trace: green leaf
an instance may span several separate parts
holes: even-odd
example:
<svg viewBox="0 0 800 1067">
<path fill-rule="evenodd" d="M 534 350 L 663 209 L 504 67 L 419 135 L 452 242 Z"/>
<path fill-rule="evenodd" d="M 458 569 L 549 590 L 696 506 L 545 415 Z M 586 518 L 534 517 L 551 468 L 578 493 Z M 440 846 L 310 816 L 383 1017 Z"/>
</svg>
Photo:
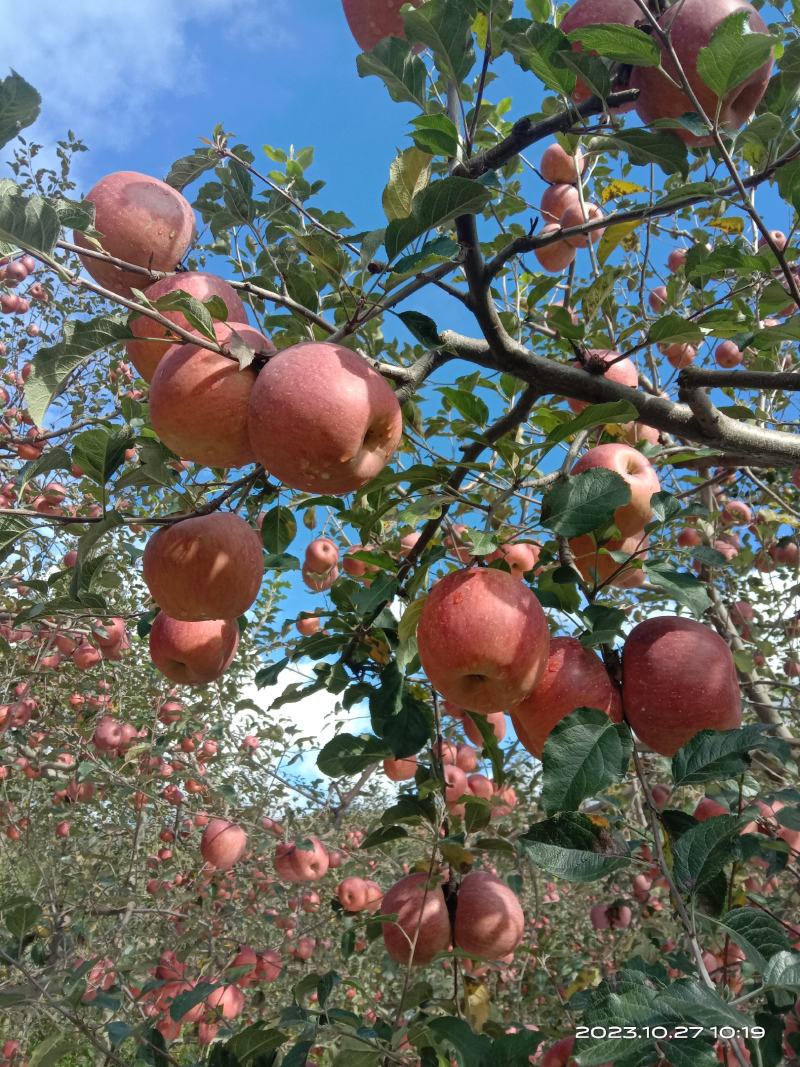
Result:
<svg viewBox="0 0 800 1067">
<path fill-rule="evenodd" d="M 428 0 L 424 7 L 414 10 L 408 10 L 403 13 L 403 22 L 407 39 L 424 45 L 432 50 L 437 68 L 444 77 L 460 83 L 467 77 L 475 61 L 471 25 L 477 12 L 474 0 Z"/>
<path fill-rule="evenodd" d="M 788 991 L 796 992 L 800 991 L 800 954 L 794 952 L 782 951 L 772 957 L 763 975 L 763 983 L 766 987 Z"/>
<path fill-rule="evenodd" d="M 75 1050 L 75 1044 L 73 1039 L 61 1033 L 55 1033 L 37 1044 L 31 1052 L 29 1058 L 29 1067 L 56 1067 L 60 1060 Z"/>
<path fill-rule="evenodd" d="M 676 842 L 674 850 L 674 870 L 676 881 L 681 889 L 694 895 L 707 887 L 734 857 L 733 843 L 738 837 L 747 821 L 737 816 L 719 816 L 688 829 Z"/>
<path fill-rule="evenodd" d="M 750 752 L 754 749 L 769 749 L 775 742 L 765 735 L 770 728 L 761 724 L 749 724 L 739 729 L 726 731 L 705 730 L 698 734 L 685 744 L 672 758 L 672 776 L 676 786 L 694 785 L 712 781 L 722 781 L 736 778 L 750 767 Z"/>
<path fill-rule="evenodd" d="M 389 747 L 396 758 L 404 758 L 415 754 L 430 740 L 432 727 L 430 712 L 426 705 L 407 690 L 404 677 L 395 662 L 391 661 L 381 670 L 380 685 L 370 692 L 369 704 L 372 729 Z"/>
<path fill-rule="evenodd" d="M 590 708 L 579 708 L 557 723 L 545 742 L 543 756 L 544 777 L 542 793 L 542 805 L 546 814 L 551 815 L 564 810 L 575 811 L 584 799 L 597 795 L 610 785 L 621 780 L 625 776 L 633 750 L 632 735 L 625 723 L 614 724 L 603 711 Z"/>
<path fill-rule="evenodd" d="M 165 180 L 168 185 L 180 191 L 192 183 L 204 173 L 214 168 L 218 161 L 217 153 L 211 148 L 198 150 L 177 160 L 173 163 Z"/>
<path fill-rule="evenodd" d="M 677 602 L 684 605 L 699 619 L 708 608 L 711 602 L 704 584 L 696 577 L 688 572 L 679 572 L 659 564 L 648 564 L 647 572 L 650 582 L 663 590 L 666 594 Z"/>
<path fill-rule="evenodd" d="M 531 71 L 549 89 L 567 96 L 574 90 L 577 80 L 576 72 L 563 66 L 562 56 L 571 52 L 571 44 L 568 37 L 561 31 L 545 22 L 532 22 L 520 19 L 512 19 L 503 27 L 501 41 L 523 70 Z"/>
<path fill-rule="evenodd" d="M 466 389 L 460 389 L 449 386 L 444 386 L 437 389 L 465 419 L 480 426 L 485 426 L 489 418 L 489 410 L 485 402 L 473 392 Z"/>
<path fill-rule="evenodd" d="M 704 338 L 703 331 L 695 324 L 686 320 L 682 315 L 671 313 L 656 320 L 650 328 L 649 339 L 651 343 L 700 343 Z"/>
<path fill-rule="evenodd" d="M 39 904 L 27 896 L 18 895 L 3 902 L 0 908 L 0 915 L 6 927 L 15 939 L 21 939 L 34 927 L 39 923 L 43 915 L 43 911 Z"/>
<path fill-rule="evenodd" d="M 432 160 L 430 155 L 416 147 L 412 147 L 403 151 L 395 158 L 390 166 L 389 181 L 383 192 L 382 201 L 384 211 L 389 221 L 408 217 L 411 213 L 412 199 L 429 184 Z"/>
<path fill-rule="evenodd" d="M 195 1007 L 205 1001 L 208 996 L 216 990 L 223 987 L 218 983 L 207 983 L 199 982 L 191 988 L 181 993 L 175 997 L 170 1006 L 170 1016 L 173 1021 L 179 1021 Z"/>
<path fill-rule="evenodd" d="M 627 855 L 611 851 L 614 842 L 604 843 L 597 827 L 584 815 L 577 813 L 562 813 L 547 820 L 532 825 L 517 841 L 535 865 L 556 877 L 575 882 L 590 882 L 598 880 L 628 865 L 630 861 Z"/>
<path fill-rule="evenodd" d="M 99 486 L 104 486 L 124 462 L 124 452 L 133 445 L 133 434 L 128 427 L 111 432 L 103 429 L 96 429 L 84 431 L 74 438 L 72 444 L 72 462 L 80 467 L 86 476 L 96 482 Z"/>
<path fill-rule="evenodd" d="M 377 828 L 366 836 L 359 846 L 360 850 L 368 850 L 377 847 L 382 847 L 393 841 L 407 838 L 409 836 L 407 831 L 401 826 L 382 826 Z"/>
<path fill-rule="evenodd" d="M 267 1057 L 263 1062 L 263 1067 L 265 1067 L 270 1055 L 288 1040 L 288 1035 L 281 1030 L 269 1028 L 265 1028 L 263 1023 L 257 1023 L 243 1029 L 226 1043 L 226 1049 L 236 1056 L 241 1067 L 262 1067 L 262 1061 L 256 1064 L 257 1057 Z"/>
<path fill-rule="evenodd" d="M 720 98 L 739 85 L 769 60 L 775 42 L 769 35 L 751 32 L 749 26 L 751 10 L 747 8 L 730 14 L 717 26 L 708 45 L 699 50 L 697 58 L 697 73 L 706 85 Z"/>
<path fill-rule="evenodd" d="M 263 544 L 270 554 L 279 555 L 285 552 L 296 536 L 297 530 L 296 520 L 291 509 L 283 506 L 276 506 L 264 514 L 261 530 Z"/>
<path fill-rule="evenodd" d="M 621 609 L 602 604 L 590 604 L 584 612 L 584 619 L 591 628 L 580 640 L 585 647 L 591 647 L 613 642 L 622 632 L 628 616 L 627 612 Z"/>
<path fill-rule="evenodd" d="M 472 796 L 466 799 L 464 821 L 467 833 L 473 833 L 486 828 L 489 824 L 491 820 L 491 805 L 485 798 Z"/>
<path fill-rule="evenodd" d="M 462 177 L 452 176 L 434 182 L 413 197 L 410 217 L 391 221 L 386 231 L 385 247 L 390 260 L 417 238 L 427 232 L 445 224 L 458 215 L 481 212 L 491 198 L 490 191 L 481 183 Z"/>
<path fill-rule="evenodd" d="M 35 528 L 34 520 L 24 517 L 3 514 L 0 518 L 0 562 L 6 559 L 16 548 L 25 534 Z"/>
<path fill-rule="evenodd" d="M 61 231 L 61 223 L 57 210 L 48 200 L 37 195 L 26 197 L 14 182 L 6 179 L 0 181 L 0 241 L 5 241 L 16 247 L 49 255 L 53 252 Z"/>
<path fill-rule="evenodd" d="M 411 310 L 402 312 L 398 316 L 415 339 L 427 347 L 435 349 L 441 348 L 439 329 L 435 321 L 428 316 L 416 311 Z"/>
<path fill-rule="evenodd" d="M 638 419 L 638 411 L 627 401 L 622 400 L 589 405 L 575 417 L 557 425 L 548 433 L 542 455 L 553 446 L 583 430 L 590 429 L 599 425 L 625 423 Z"/>
<path fill-rule="evenodd" d="M 587 49 L 594 52 L 607 59 L 628 65 L 639 66 L 659 66 L 660 56 L 658 47 L 652 36 L 632 26 L 612 23 L 598 23 L 574 30 L 568 34 L 569 41 L 578 41 Z"/>
<path fill-rule="evenodd" d="M 515 1034 L 507 1034 L 494 1040 L 490 1049 L 483 1059 L 483 1067 L 526 1067 L 539 1046 L 545 1039 L 544 1034 L 523 1030 Z"/>
<path fill-rule="evenodd" d="M 176 289 L 152 302 L 146 301 L 159 312 L 178 311 L 182 313 L 191 328 L 212 341 L 216 339 L 214 328 L 214 319 L 205 304 L 181 289 Z M 224 302 L 219 301 L 224 310 Z"/>
<path fill-rule="evenodd" d="M 449 1016 L 443 1016 L 429 1021 L 427 1028 L 436 1045 L 446 1051 L 452 1051 L 460 1067 L 480 1067 L 491 1046 L 490 1039 L 485 1035 L 475 1033 L 466 1021 Z"/>
<path fill-rule="evenodd" d="M 41 96 L 28 82 L 12 69 L 11 74 L 0 81 L 0 149 L 16 137 L 21 130 L 33 124 L 39 116 L 41 105 Z"/>
<path fill-rule="evenodd" d="M 422 111 L 426 111 L 426 89 L 427 71 L 424 63 L 419 57 L 412 54 L 410 46 L 405 42 L 393 36 L 380 41 L 372 52 L 359 55 L 357 59 L 357 69 L 360 77 L 377 76 L 384 82 L 392 99 L 397 102 L 409 102 L 415 105 Z"/>
<path fill-rule="evenodd" d="M 84 362 L 93 353 L 132 337 L 124 316 L 112 315 L 89 320 L 69 320 L 65 322 L 63 338 L 56 345 L 39 348 L 31 362 L 32 371 L 25 385 L 25 396 L 27 407 L 36 425 L 41 427 L 49 404 L 63 390 L 72 372 Z"/>
<path fill-rule="evenodd" d="M 542 502 L 541 524 L 560 536 L 573 537 L 610 525 L 617 508 L 628 503 L 631 495 L 630 487 L 619 474 L 604 468 L 595 468 L 576 475 L 571 475 L 554 485 L 545 495 Z"/>
<path fill-rule="evenodd" d="M 667 131 L 651 132 L 636 128 L 616 132 L 613 137 L 603 136 L 592 139 L 592 147 L 606 151 L 621 151 L 627 154 L 632 163 L 642 165 L 653 163 L 658 165 L 668 174 L 678 173 L 685 177 L 689 169 L 687 149 L 684 143 L 675 135 Z"/>
<path fill-rule="evenodd" d="M 115 511 L 109 511 L 104 516 L 102 520 L 94 524 L 82 535 L 78 545 L 78 559 L 73 568 L 70 584 L 70 595 L 76 600 L 80 599 L 82 590 L 86 588 L 86 583 L 84 579 L 84 567 L 96 556 L 99 544 L 108 533 L 122 524 L 122 516 Z"/>
<path fill-rule="evenodd" d="M 431 115 L 422 115 L 412 120 L 415 131 L 412 135 L 416 148 L 423 153 L 428 153 L 432 156 L 441 155 L 451 159 L 458 155 L 460 144 L 458 129 L 449 117 L 441 113 Z"/>
<path fill-rule="evenodd" d="M 358 774 L 369 766 L 394 755 L 388 744 L 378 738 L 367 735 L 356 736 L 343 732 L 335 737 L 322 748 L 317 760 L 317 766 L 322 773 L 330 777 L 340 777 Z"/>
<path fill-rule="evenodd" d="M 765 970 L 768 960 L 777 953 L 790 951 L 790 945 L 785 929 L 776 919 L 759 909 L 748 907 L 734 908 L 724 915 L 719 924 L 743 950 L 747 958 L 761 973 Z"/>
</svg>

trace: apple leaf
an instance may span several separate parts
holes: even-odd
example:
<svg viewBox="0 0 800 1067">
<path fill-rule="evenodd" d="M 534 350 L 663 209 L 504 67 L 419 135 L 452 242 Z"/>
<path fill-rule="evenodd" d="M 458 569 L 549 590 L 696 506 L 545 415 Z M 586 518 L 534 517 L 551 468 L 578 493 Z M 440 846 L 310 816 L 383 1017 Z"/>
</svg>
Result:
<svg viewBox="0 0 800 1067">
<path fill-rule="evenodd" d="M 632 163 L 642 165 L 653 163 L 658 165 L 668 174 L 679 173 L 686 178 L 689 168 L 686 145 L 672 133 L 664 131 L 652 132 L 636 128 L 616 132 L 613 137 L 605 136 L 594 138 L 592 144 L 594 148 L 606 151 L 623 151 L 628 155 Z"/>
<path fill-rule="evenodd" d="M 172 1020 L 179 1021 L 196 1006 L 206 1000 L 209 995 L 223 986 L 218 983 L 200 982 L 174 998 L 170 1006 L 170 1016 Z"/>
<path fill-rule="evenodd" d="M 296 520 L 291 509 L 283 506 L 278 506 L 271 509 L 264 515 L 261 530 L 263 544 L 267 551 L 274 555 L 279 555 L 285 552 L 296 536 L 297 530 Z"/>
<path fill-rule="evenodd" d="M 575 812 L 557 814 L 544 821 L 533 824 L 518 840 L 519 845 L 535 865 L 554 876 L 575 882 L 590 882 L 598 880 L 630 864 L 629 857 L 614 850 L 617 846 L 615 842 L 603 840 L 600 830 L 585 815 Z"/>
<path fill-rule="evenodd" d="M 718 923 L 742 949 L 750 962 L 763 972 L 769 959 L 777 953 L 790 950 L 789 941 L 783 926 L 768 914 L 756 908 L 740 907 L 727 912 Z"/>
<path fill-rule="evenodd" d="M 632 26 L 613 23 L 600 23 L 576 29 L 568 34 L 570 41 L 578 41 L 587 49 L 607 59 L 627 65 L 640 66 L 658 66 L 660 59 L 659 49 L 652 36 Z"/>
<path fill-rule="evenodd" d="M 747 820 L 736 816 L 719 816 L 688 829 L 674 845 L 674 872 L 679 888 L 694 895 L 710 885 L 716 877 L 735 856 L 734 844 Z"/>
<path fill-rule="evenodd" d="M 52 1034 L 37 1044 L 30 1054 L 28 1061 L 29 1067 L 55 1067 L 65 1056 L 74 1051 L 75 1046 L 73 1038 L 65 1036 L 63 1032 Z"/>
<path fill-rule="evenodd" d="M 433 53 L 437 68 L 443 76 L 459 83 L 467 77 L 475 61 L 471 25 L 476 13 L 474 0 L 429 0 L 421 9 L 410 9 L 403 13 L 405 34 L 408 40 L 427 46 Z"/>
<path fill-rule="evenodd" d="M 743 82 L 770 59 L 774 42 L 770 35 L 750 32 L 749 25 L 751 9 L 747 8 L 733 13 L 723 20 L 714 32 L 708 45 L 700 49 L 697 58 L 697 72 L 705 84 L 720 98 Z"/>
<path fill-rule="evenodd" d="M 704 584 L 690 572 L 681 572 L 653 563 L 648 565 L 647 572 L 650 582 L 658 587 L 672 599 L 688 608 L 696 617 L 700 618 L 708 608 L 711 602 Z"/>
<path fill-rule="evenodd" d="M 542 793 L 542 804 L 546 814 L 551 815 L 564 810 L 577 810 L 581 802 L 588 797 L 595 796 L 609 786 L 623 778 L 629 764 L 633 748 L 631 731 L 626 724 L 614 724 L 602 710 L 584 707 L 574 711 L 557 724 L 545 742 L 543 757 L 544 777 Z"/>
<path fill-rule="evenodd" d="M 341 733 L 336 736 L 322 748 L 317 759 L 317 766 L 323 774 L 334 778 L 358 774 L 369 766 L 393 755 L 389 746 L 378 738 L 369 735 L 355 736 L 348 733 Z"/>
<path fill-rule="evenodd" d="M 575 72 L 562 64 L 561 55 L 572 51 L 569 38 L 560 30 L 545 22 L 533 22 L 521 19 L 510 19 L 502 29 L 502 44 L 523 70 L 530 71 L 550 90 L 567 95 L 574 90 L 577 80 Z"/>
<path fill-rule="evenodd" d="M 19 186 L 9 179 L 0 180 L 0 240 L 22 249 L 47 254 L 51 254 L 60 235 L 62 223 L 54 204 L 40 196 L 24 196 Z"/>
<path fill-rule="evenodd" d="M 427 152 L 433 156 L 440 155 L 450 159 L 457 156 L 460 147 L 459 134 L 455 125 L 449 117 L 443 114 L 422 115 L 411 121 L 415 129 L 412 135 L 416 148 L 423 152 Z"/>
<path fill-rule="evenodd" d="M 415 195 L 412 201 L 411 214 L 407 218 L 394 220 L 387 226 L 385 244 L 389 260 L 393 259 L 416 238 L 460 215 L 482 211 L 491 197 L 490 191 L 481 183 L 462 177 L 452 176 L 433 183 Z"/>
<path fill-rule="evenodd" d="M 449 1016 L 444 1016 L 430 1020 L 427 1029 L 437 1046 L 444 1050 L 452 1052 L 459 1067 L 482 1067 L 491 1048 L 491 1041 L 485 1034 L 476 1034 L 465 1020 Z"/>
<path fill-rule="evenodd" d="M 86 477 L 90 478 L 103 487 L 124 462 L 124 452 L 133 445 L 133 436 L 129 428 L 126 427 L 111 433 L 103 429 L 95 429 L 84 431 L 74 438 L 71 457 L 72 462 L 83 470 Z"/>
<path fill-rule="evenodd" d="M 763 976 L 764 987 L 796 992 L 800 990 L 800 953 L 781 951 L 771 958 Z"/>
<path fill-rule="evenodd" d="M 389 181 L 383 192 L 382 201 L 385 214 L 389 221 L 408 217 L 411 213 L 412 202 L 415 195 L 423 190 L 429 184 L 432 156 L 414 146 L 403 151 L 395 158 L 390 166 Z"/>
<path fill-rule="evenodd" d="M 391 98 L 397 102 L 410 102 L 424 112 L 427 106 L 426 99 L 427 70 L 423 61 L 412 53 L 409 45 L 394 36 L 380 41 L 372 52 L 362 54 L 357 57 L 357 69 L 360 77 L 377 76 L 384 82 Z"/>
<path fill-rule="evenodd" d="M 41 105 L 41 97 L 37 90 L 12 69 L 10 75 L 0 81 L 0 149 L 16 137 L 21 130 L 33 124 L 39 116 Z"/>
<path fill-rule="evenodd" d="M 126 316 L 112 315 L 88 320 L 69 320 L 64 323 L 63 339 L 54 345 L 40 348 L 31 361 L 31 373 L 25 385 L 25 398 L 29 413 L 37 426 L 41 426 L 49 404 L 63 389 L 71 373 L 91 355 L 98 351 L 133 336 L 126 323 Z"/>
<path fill-rule="evenodd" d="M 226 1042 L 225 1049 L 237 1058 L 240 1067 L 251 1067 L 255 1062 L 257 1057 L 267 1057 L 288 1040 L 288 1035 L 281 1030 L 266 1028 L 264 1023 L 256 1023 L 238 1032 L 235 1036 Z M 259 1059 L 258 1064 L 265 1064 L 268 1060 Z"/>
<path fill-rule="evenodd" d="M 750 767 L 750 751 L 759 748 L 763 750 L 783 747 L 788 754 L 788 748 L 777 739 L 767 736 L 768 726 L 761 724 L 750 724 L 736 730 L 723 731 L 705 730 L 698 734 L 684 745 L 672 759 L 672 775 L 675 786 L 695 785 L 711 781 L 722 781 L 736 778 Z"/>
<path fill-rule="evenodd" d="M 704 338 L 703 331 L 695 324 L 686 320 L 683 316 L 674 313 L 670 313 L 656 320 L 650 328 L 649 339 L 651 343 L 700 343 Z"/>
<path fill-rule="evenodd" d="M 166 184 L 180 191 L 192 183 L 204 173 L 214 168 L 218 161 L 219 157 L 214 149 L 209 148 L 198 150 L 177 160 L 173 163 L 165 180 Z"/>
<path fill-rule="evenodd" d="M 541 454 L 545 454 L 553 446 L 583 430 L 590 429 L 600 425 L 630 422 L 638 417 L 638 411 L 628 401 L 622 400 L 588 405 L 579 415 L 557 425 L 549 432 Z"/>
<path fill-rule="evenodd" d="M 40 921 L 43 914 L 42 908 L 30 898 L 25 896 L 15 896 L 3 902 L 0 906 L 0 915 L 5 926 L 15 939 L 21 939 Z"/>
<path fill-rule="evenodd" d="M 559 535 L 574 537 L 609 525 L 617 508 L 630 502 L 631 492 L 629 486 L 619 474 L 605 468 L 597 467 L 564 479 L 552 487 L 543 497 L 541 524 Z"/>
</svg>

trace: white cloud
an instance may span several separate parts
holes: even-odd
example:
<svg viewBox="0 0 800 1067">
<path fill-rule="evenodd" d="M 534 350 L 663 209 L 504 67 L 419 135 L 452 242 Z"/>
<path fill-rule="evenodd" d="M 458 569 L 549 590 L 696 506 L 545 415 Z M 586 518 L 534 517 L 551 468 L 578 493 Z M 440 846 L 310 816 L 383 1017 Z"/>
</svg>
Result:
<svg viewBox="0 0 800 1067">
<path fill-rule="evenodd" d="M 234 43 L 239 51 L 258 49 L 259 54 L 291 45 L 289 0 L 137 0 L 133 3 L 104 0 L 42 0 L 23 5 L 16 0 L 0 0 L 0 72 L 4 77 L 11 66 L 37 88 L 43 96 L 43 114 L 31 134 L 41 143 L 48 144 L 71 128 L 91 146 L 103 145 L 119 150 L 139 141 L 161 109 L 169 106 L 171 96 L 194 94 L 201 89 L 209 64 L 219 62 L 226 42 Z M 202 55 L 197 45 L 203 32 L 211 34 L 216 46 Z"/>
<path fill-rule="evenodd" d="M 369 728 L 368 713 L 364 707 L 356 706 L 348 711 L 336 708 L 337 698 L 324 690 L 315 693 L 296 702 L 284 705 L 274 713 L 285 729 L 293 725 L 297 730 L 298 746 L 302 758 L 291 766 L 291 775 L 309 779 L 321 776 L 316 767 L 317 756 L 322 747 L 336 734 L 342 732 L 360 733 Z M 275 685 L 259 689 L 252 684 L 242 691 L 241 698 L 250 700 L 266 712 L 274 701 L 284 692 L 288 685 L 310 678 L 310 671 L 298 671 L 286 668 L 281 672 Z M 253 711 L 243 711 L 233 725 L 242 734 L 246 733 L 248 720 L 252 723 L 254 716 Z"/>
</svg>

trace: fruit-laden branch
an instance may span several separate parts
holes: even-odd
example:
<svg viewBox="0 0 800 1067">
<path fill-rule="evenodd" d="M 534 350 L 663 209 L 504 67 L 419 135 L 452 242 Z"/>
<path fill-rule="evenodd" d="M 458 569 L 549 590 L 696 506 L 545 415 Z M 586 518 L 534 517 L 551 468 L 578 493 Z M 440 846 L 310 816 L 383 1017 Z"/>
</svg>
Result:
<svg viewBox="0 0 800 1067">
<path fill-rule="evenodd" d="M 451 331 L 441 333 L 442 346 L 452 348 L 463 358 L 491 369 L 508 372 L 544 394 L 557 394 L 594 403 L 627 400 L 635 407 L 641 421 L 673 436 L 744 457 L 749 466 L 797 466 L 800 462 L 800 436 L 750 426 L 717 412 L 712 423 L 704 417 L 701 421 L 687 404 L 678 404 L 664 397 L 649 395 L 633 388 L 609 381 L 606 377 L 587 374 L 579 369 L 535 355 L 514 339 L 505 330 L 491 296 L 485 264 L 481 253 L 475 215 L 467 215 L 456 219 L 457 234 L 464 253 L 464 263 L 475 315 L 485 340 L 465 338 Z"/>
<path fill-rule="evenodd" d="M 524 117 L 515 122 L 509 134 L 495 146 L 485 150 L 454 168 L 453 174 L 473 178 L 477 178 L 490 171 L 498 170 L 530 146 L 556 133 L 569 131 L 579 120 L 635 101 L 639 94 L 639 89 L 627 89 L 609 94 L 606 102 L 595 96 L 579 105 L 573 106 L 546 119 L 535 122 L 529 117 Z"/>
<path fill-rule="evenodd" d="M 585 234 L 626 222 L 642 221 L 674 214 L 682 209 L 713 200 L 739 198 L 740 191 L 739 184 L 745 189 L 753 189 L 767 181 L 781 168 L 800 157 L 800 142 L 767 167 L 738 183 L 732 183 L 708 193 L 697 193 L 663 202 L 615 212 L 599 219 L 595 218 L 575 226 L 555 229 L 544 235 L 533 234 L 515 239 L 502 249 L 487 264 L 485 269 L 488 281 L 496 277 L 510 260 L 518 256 L 566 239 L 571 236 Z M 776 258 L 780 261 L 784 257 L 780 253 Z"/>
</svg>

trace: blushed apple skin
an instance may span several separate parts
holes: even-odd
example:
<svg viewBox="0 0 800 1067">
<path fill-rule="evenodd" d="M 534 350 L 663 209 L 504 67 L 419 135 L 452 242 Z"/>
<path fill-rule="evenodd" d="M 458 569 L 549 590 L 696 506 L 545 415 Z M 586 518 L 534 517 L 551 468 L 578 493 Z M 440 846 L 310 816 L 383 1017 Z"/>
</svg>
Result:
<svg viewBox="0 0 800 1067">
<path fill-rule="evenodd" d="M 507 572 L 489 568 L 470 568 L 454 572 L 437 581 L 431 589 L 420 616 L 417 638 L 422 667 L 434 687 L 448 700 L 470 712 L 500 713 L 520 701 L 536 685 L 544 670 L 550 643 L 547 621 L 537 598 L 525 584 Z"/>
<path fill-rule="evenodd" d="M 237 515 L 227 512 L 215 512 L 162 527 L 148 540 L 143 556 L 143 577 L 154 600 L 172 618 L 183 621 L 234 619 L 249 609 L 257 597 L 264 571 L 263 552 L 259 535 Z"/>
<path fill-rule="evenodd" d="M 224 819 L 217 818 L 211 820 L 206 826 L 201 841 L 201 853 L 205 861 L 218 870 L 228 870 L 242 857 L 247 845 L 247 834 L 242 828 Z"/>
<path fill-rule="evenodd" d="M 403 38 L 404 34 L 403 22 L 400 12 L 403 3 L 410 2 L 418 7 L 424 0 L 342 0 L 344 13 L 350 29 L 356 41 L 364 52 L 372 51 L 383 38 L 390 36 Z"/>
<path fill-rule="evenodd" d="M 623 652 L 623 706 L 625 717 L 640 740 L 660 754 L 670 757 L 701 730 L 729 730 L 741 727 L 741 698 L 734 662 L 728 645 L 716 632 L 694 620 L 671 616 L 663 616 L 645 620 L 633 629 L 626 640 Z"/>
<path fill-rule="evenodd" d="M 301 343 L 279 353 L 261 370 L 251 395 L 248 417 L 249 438 L 258 462 L 288 486 L 306 491 L 344 495 L 365 485 L 383 469 L 399 444 L 402 433 L 402 417 L 398 401 L 388 383 L 358 355 L 338 345 L 321 342 Z"/>
<path fill-rule="evenodd" d="M 614 514 L 614 521 L 623 537 L 628 537 L 643 529 L 653 516 L 651 497 L 660 491 L 660 481 L 651 463 L 641 452 L 624 443 L 600 445 L 589 450 L 580 457 L 571 470 L 571 474 L 576 475 L 592 469 L 605 468 L 617 473 L 628 483 L 631 493 L 630 502 L 617 508 Z"/>
<path fill-rule="evenodd" d="M 610 553 L 615 552 L 625 553 L 637 561 L 647 560 L 649 540 L 640 531 L 622 540 L 610 540 L 601 547 L 607 551 L 601 551 L 592 535 L 586 534 L 570 539 L 569 544 L 575 558 L 575 564 L 585 581 L 591 585 L 603 585 L 607 583 L 618 588 L 635 588 L 643 583 L 644 575 L 641 567 L 617 562 Z"/>
<path fill-rule="evenodd" d="M 255 462 L 247 425 L 247 407 L 256 379 L 256 371 L 251 366 L 241 370 L 237 361 L 198 345 L 188 344 L 173 345 L 160 361 L 153 376 L 150 392 L 150 414 L 152 427 L 164 443 L 181 458 L 210 467 L 234 468 Z M 219 323 L 214 328 L 217 341 L 224 346 L 235 334 L 257 352 L 275 353 L 274 345 L 258 331 L 244 323 Z"/>
<path fill-rule="evenodd" d="M 542 678 L 528 696 L 511 710 L 511 717 L 518 735 L 526 749 L 541 760 L 545 742 L 555 725 L 577 708 L 587 707 L 602 710 L 615 722 L 622 722 L 622 709 L 620 696 L 597 655 L 584 647 L 577 639 L 569 637 L 551 638 L 549 657 Z"/>
<path fill-rule="evenodd" d="M 239 644 L 239 629 L 235 620 L 214 620 L 187 622 L 173 619 L 162 611 L 153 622 L 149 637 L 150 656 L 157 669 L 169 679 L 179 684 L 197 685 L 210 683 L 222 676 L 234 659 Z"/>
<path fill-rule="evenodd" d="M 458 948 L 478 958 L 499 959 L 513 953 L 522 940 L 524 933 L 524 914 L 518 899 L 510 887 L 489 872 L 475 871 L 465 876 L 459 889 L 454 928 L 454 940 Z"/>
<path fill-rule="evenodd" d="M 161 279 L 144 290 L 145 295 L 152 303 L 172 292 L 184 292 L 203 303 L 216 296 L 223 300 L 228 311 L 227 322 L 246 323 L 245 306 L 234 289 L 222 279 L 212 274 L 201 272 L 182 272 L 175 275 Z M 141 377 L 150 382 L 161 358 L 175 344 L 175 340 L 144 340 L 144 338 L 165 338 L 167 331 L 161 324 L 143 315 L 131 318 L 130 329 L 137 339 L 125 341 L 126 354 Z M 183 313 L 178 311 L 163 311 L 162 315 L 183 329 L 195 332 Z"/>
<path fill-rule="evenodd" d="M 156 271 L 172 271 L 187 253 L 195 234 L 195 217 L 190 204 L 179 192 L 158 179 L 137 172 L 119 171 L 108 175 L 98 181 L 85 198 L 94 204 L 96 215 L 95 227 L 102 235 L 101 248 L 115 258 Z M 98 259 L 85 256 L 80 258 L 88 274 L 104 287 L 123 297 L 131 297 L 131 287 L 139 288 L 148 280 L 145 275 L 124 270 Z M 74 243 L 81 247 L 95 250 L 80 232 L 73 233 Z"/>
<path fill-rule="evenodd" d="M 380 912 L 384 915 L 397 915 L 393 922 L 383 922 L 382 929 L 385 947 L 388 954 L 395 962 L 417 966 L 429 963 L 438 953 L 448 950 L 451 938 L 450 919 L 441 886 L 437 883 L 428 887 L 428 876 L 424 873 L 413 873 L 401 879 L 385 894 L 381 903 Z M 416 936 L 416 943 L 412 957 L 411 949 Z"/>
<path fill-rule="evenodd" d="M 620 353 L 614 350 L 591 349 L 587 354 L 597 363 L 608 367 L 599 377 L 633 388 L 638 388 L 639 378 L 638 371 L 634 363 L 628 358 L 620 358 Z M 577 413 L 582 411 L 588 406 L 588 402 L 575 399 L 568 397 L 568 403 L 571 410 Z M 576 361 L 575 365 L 581 369 L 587 369 L 584 365 Z M 586 371 L 591 374 L 595 372 Z"/>
<path fill-rule="evenodd" d="M 681 4 L 669 7 L 658 20 L 660 27 L 669 32 L 675 52 L 698 102 L 708 117 L 713 120 L 717 110 L 718 98 L 697 73 L 698 52 L 708 44 L 718 25 L 729 15 L 742 11 L 749 11 L 749 32 L 767 34 L 768 28 L 754 8 L 743 0 L 686 0 Z M 662 118 L 677 118 L 694 111 L 694 107 L 681 88 L 672 84 L 658 68 L 636 67 L 632 72 L 631 87 L 640 89 L 635 111 L 646 125 Z M 731 131 L 739 129 L 752 115 L 767 89 L 773 61 L 771 52 L 769 59 L 743 82 L 723 97 L 719 120 L 720 128 Z M 712 135 L 695 135 L 681 128 L 671 130 L 690 145 L 707 145 L 713 143 Z M 676 66 L 660 44 L 662 69 L 674 79 L 679 78 Z"/>
</svg>

